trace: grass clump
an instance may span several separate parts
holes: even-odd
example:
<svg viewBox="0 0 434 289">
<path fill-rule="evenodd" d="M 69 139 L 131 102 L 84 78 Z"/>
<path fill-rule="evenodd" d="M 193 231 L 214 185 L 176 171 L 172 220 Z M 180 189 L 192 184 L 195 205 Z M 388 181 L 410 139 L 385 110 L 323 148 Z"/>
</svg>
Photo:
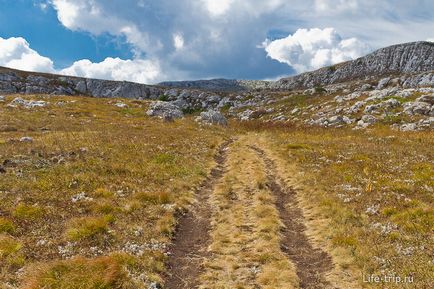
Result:
<svg viewBox="0 0 434 289">
<path fill-rule="evenodd" d="M 15 209 L 12 214 L 14 217 L 23 220 L 28 220 L 33 221 L 39 219 L 43 216 L 44 212 L 42 208 L 37 205 L 33 205 L 19 204 Z"/>
<path fill-rule="evenodd" d="M 0 235 L 0 264 L 6 264 L 10 266 L 20 266 L 24 263 L 24 259 L 22 255 L 21 248 L 22 250 L 22 244 L 9 236 L 5 235 Z"/>
<path fill-rule="evenodd" d="M 32 272 L 34 276 L 30 280 L 24 287 L 24 289 L 37 289 L 41 288 L 54 289 L 87 289 L 138 288 L 129 279 L 121 263 L 115 258 L 106 256 L 93 259 L 87 259 L 82 257 L 78 257 L 70 260 L 62 261 L 55 261 L 41 269 Z"/>
<path fill-rule="evenodd" d="M 171 197 L 170 193 L 166 192 L 141 192 L 136 194 L 135 198 L 141 202 L 145 204 L 166 204 L 170 203 L 172 198 Z"/>
<path fill-rule="evenodd" d="M 66 232 L 66 236 L 68 240 L 73 241 L 79 241 L 93 238 L 103 234 L 107 233 L 110 221 L 113 221 L 111 217 L 105 216 L 103 217 L 86 217 L 73 219 L 70 224 Z"/>
<path fill-rule="evenodd" d="M 0 234 L 3 233 L 7 233 L 11 234 L 15 231 L 15 227 L 13 223 L 9 220 L 5 218 L 1 217 L 0 218 Z"/>
</svg>

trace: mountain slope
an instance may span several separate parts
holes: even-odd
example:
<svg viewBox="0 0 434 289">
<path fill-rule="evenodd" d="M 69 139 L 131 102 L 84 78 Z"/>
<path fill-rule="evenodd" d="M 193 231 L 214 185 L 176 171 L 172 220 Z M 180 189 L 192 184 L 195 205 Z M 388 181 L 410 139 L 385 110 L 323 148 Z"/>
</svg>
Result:
<svg viewBox="0 0 434 289">
<path fill-rule="evenodd" d="M 293 77 L 283 78 L 272 85 L 273 88 L 282 89 L 311 88 L 317 86 L 322 86 L 356 79 L 357 78 L 364 78 L 368 76 L 378 76 L 399 73 L 409 73 L 429 71 L 434 70 L 434 43 L 428 42 L 414 42 L 412 43 L 400 44 L 380 49 L 366 56 L 350 61 L 327 67 L 311 72 L 304 73 Z"/>
</svg>

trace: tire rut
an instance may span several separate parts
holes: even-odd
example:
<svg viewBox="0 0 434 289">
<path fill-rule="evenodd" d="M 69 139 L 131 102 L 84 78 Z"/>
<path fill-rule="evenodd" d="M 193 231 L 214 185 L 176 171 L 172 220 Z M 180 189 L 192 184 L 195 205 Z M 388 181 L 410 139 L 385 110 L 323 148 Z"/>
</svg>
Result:
<svg viewBox="0 0 434 289">
<path fill-rule="evenodd" d="M 215 186 L 223 176 L 225 172 L 225 165 L 227 157 L 227 150 L 229 146 L 234 140 L 228 140 L 221 145 L 214 159 L 217 164 L 211 171 L 209 175 L 195 191 L 196 202 L 192 209 L 178 217 L 178 222 L 172 244 L 169 247 L 170 256 L 166 264 L 168 272 L 164 277 L 164 288 L 169 289 L 189 289 L 198 288 L 199 284 L 198 276 L 203 272 L 203 261 L 208 255 L 206 249 L 209 244 L 210 240 L 209 232 L 210 228 L 211 210 L 209 206 L 208 200 Z"/>
<path fill-rule="evenodd" d="M 250 146 L 260 157 L 266 165 L 267 185 L 274 195 L 276 199 L 276 205 L 283 223 L 281 249 L 295 265 L 300 284 L 300 288 L 307 289 L 314 289 L 335 288 L 326 281 L 324 274 L 332 269 L 333 265 L 331 257 L 325 252 L 320 249 L 314 248 L 305 233 L 306 227 L 303 221 L 303 215 L 302 211 L 299 207 L 296 197 L 296 192 L 291 188 L 285 187 L 283 182 L 277 175 L 277 171 L 276 166 L 273 160 L 267 157 L 266 152 L 255 146 Z"/>
</svg>

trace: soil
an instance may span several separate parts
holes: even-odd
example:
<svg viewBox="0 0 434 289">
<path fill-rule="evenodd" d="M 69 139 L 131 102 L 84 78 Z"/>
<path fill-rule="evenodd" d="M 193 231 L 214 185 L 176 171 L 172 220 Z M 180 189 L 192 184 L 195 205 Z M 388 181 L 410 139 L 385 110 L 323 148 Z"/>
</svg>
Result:
<svg viewBox="0 0 434 289">
<path fill-rule="evenodd" d="M 222 144 L 214 158 L 217 165 L 211 170 L 210 174 L 197 189 L 195 194 L 197 201 L 191 210 L 179 216 L 176 230 L 173 241 L 169 249 L 170 255 L 167 263 L 168 273 L 164 279 L 164 288 L 171 289 L 189 289 L 198 288 L 199 284 L 198 276 L 203 272 L 203 261 L 208 256 L 207 249 L 211 239 L 209 235 L 210 227 L 211 209 L 209 205 L 208 200 L 215 186 L 220 180 L 224 174 L 228 148 L 232 141 L 232 139 Z"/>
<path fill-rule="evenodd" d="M 300 283 L 300 288 L 307 289 L 317 289 L 334 288 L 324 279 L 324 274 L 332 269 L 333 265 L 331 257 L 325 252 L 320 249 L 313 247 L 305 233 L 306 229 L 302 211 L 299 207 L 296 197 L 296 192 L 291 188 L 286 187 L 278 176 L 274 161 L 267 157 L 264 151 L 257 147 L 250 147 L 255 150 L 264 162 L 266 166 L 267 179 L 268 179 L 267 185 L 274 195 L 276 200 L 276 204 L 282 221 L 284 225 L 282 232 L 282 236 L 281 249 L 295 265 Z"/>
</svg>

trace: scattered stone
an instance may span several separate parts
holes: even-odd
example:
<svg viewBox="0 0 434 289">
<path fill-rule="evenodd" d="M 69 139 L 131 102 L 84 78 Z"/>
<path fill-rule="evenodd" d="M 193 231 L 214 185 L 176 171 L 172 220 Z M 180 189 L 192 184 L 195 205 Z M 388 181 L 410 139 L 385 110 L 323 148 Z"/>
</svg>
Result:
<svg viewBox="0 0 434 289">
<path fill-rule="evenodd" d="M 252 110 L 248 109 L 238 114 L 239 119 L 242 121 L 246 121 L 250 120 L 251 117 L 254 112 Z"/>
<path fill-rule="evenodd" d="M 404 112 L 409 115 L 413 115 L 417 114 L 422 115 L 431 115 L 431 113 L 432 105 L 426 102 L 414 101 L 416 102 L 408 102 L 404 104 Z"/>
<path fill-rule="evenodd" d="M 19 139 L 21 140 L 18 141 L 22 142 L 26 142 L 29 143 L 33 142 L 33 138 L 31 137 L 26 136 Z"/>
<path fill-rule="evenodd" d="M 300 113 L 300 109 L 298 108 L 296 108 L 292 110 L 291 113 L 293 115 L 298 113 L 299 111 Z"/>
<path fill-rule="evenodd" d="M 45 107 L 48 105 L 48 102 L 42 101 L 26 100 L 20 97 L 17 97 L 8 104 L 8 107 L 11 107 L 15 108 L 19 106 L 21 106 L 28 109 L 36 108 L 40 108 Z"/>
<path fill-rule="evenodd" d="M 377 122 L 377 118 L 371 115 L 363 115 L 361 119 L 357 123 L 357 127 L 360 128 L 366 128 L 371 125 Z"/>
<path fill-rule="evenodd" d="M 71 197 L 71 201 L 74 203 L 81 201 L 93 201 L 93 198 L 89 197 L 88 198 L 84 191 L 80 193 L 75 195 Z"/>
<path fill-rule="evenodd" d="M 0 95 L 0 102 L 4 102 L 5 100 L 5 96 Z"/>
<path fill-rule="evenodd" d="M 122 102 L 117 102 L 115 105 L 116 107 L 121 108 L 127 108 L 128 106 L 128 105 Z"/>
<path fill-rule="evenodd" d="M 207 124 L 213 125 L 217 125 L 226 126 L 228 123 L 226 118 L 223 114 L 218 111 L 212 110 L 208 110 L 210 111 L 202 112 L 198 118 L 196 118 L 196 121 Z"/>
</svg>

